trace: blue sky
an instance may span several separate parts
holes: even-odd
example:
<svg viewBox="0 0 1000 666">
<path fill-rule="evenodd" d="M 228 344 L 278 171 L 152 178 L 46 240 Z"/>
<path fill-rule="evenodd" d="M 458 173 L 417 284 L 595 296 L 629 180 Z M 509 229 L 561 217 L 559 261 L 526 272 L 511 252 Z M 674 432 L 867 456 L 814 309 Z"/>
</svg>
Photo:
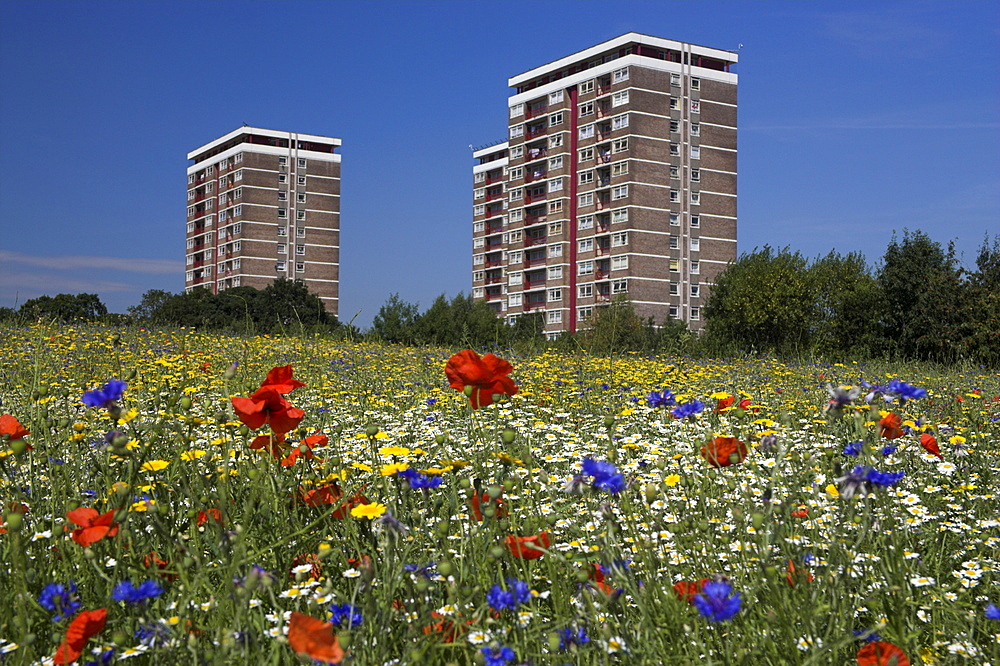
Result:
<svg viewBox="0 0 1000 666">
<path fill-rule="evenodd" d="M 436 295 L 470 290 L 472 192 L 470 143 L 477 146 L 504 138 L 508 77 L 630 31 L 739 51 L 739 252 L 766 244 L 791 247 L 809 256 L 858 250 L 877 263 L 894 230 L 921 229 L 940 242 L 953 240 L 969 266 L 985 235 L 1000 233 L 1000 2 L 626 2 L 574 0 L 567 2 L 0 2 L 0 307 L 43 294 L 97 292 L 112 311 L 123 312 L 149 288 L 182 291 L 187 152 L 244 124 L 338 137 L 343 139 L 341 317 L 366 327 L 391 292 L 427 308 Z"/>
</svg>

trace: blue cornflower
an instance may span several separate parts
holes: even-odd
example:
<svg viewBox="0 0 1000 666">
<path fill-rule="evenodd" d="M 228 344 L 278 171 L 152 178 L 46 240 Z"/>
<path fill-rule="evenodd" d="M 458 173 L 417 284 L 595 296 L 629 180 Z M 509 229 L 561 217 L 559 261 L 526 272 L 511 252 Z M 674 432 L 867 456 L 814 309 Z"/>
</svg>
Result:
<svg viewBox="0 0 1000 666">
<path fill-rule="evenodd" d="M 363 617 L 361 611 L 356 607 L 349 604 L 341 604 L 343 605 L 332 604 L 329 609 L 332 615 L 330 622 L 335 626 L 343 626 L 344 622 L 348 622 L 348 628 L 358 626 L 362 623 Z"/>
<path fill-rule="evenodd" d="M 131 604 L 138 604 L 151 600 L 163 593 L 163 588 L 155 580 L 149 580 L 142 583 L 137 587 L 132 584 L 130 580 L 125 580 L 114 587 L 112 594 L 112 600 L 120 602 L 125 602 Z"/>
<path fill-rule="evenodd" d="M 82 397 L 82 402 L 86 405 L 92 407 L 103 407 L 107 408 L 113 406 L 122 396 L 127 386 L 126 382 L 116 379 L 112 379 L 100 389 L 85 392 Z"/>
<path fill-rule="evenodd" d="M 704 403 L 698 400 L 694 400 L 690 402 L 679 404 L 670 411 L 672 415 L 677 418 L 681 418 L 690 417 L 701 412 L 704 408 Z"/>
<path fill-rule="evenodd" d="M 574 632 L 574 628 L 565 628 L 558 631 L 560 638 L 559 650 L 567 650 L 571 646 L 575 646 L 579 647 L 589 642 L 590 640 L 586 633 L 584 628 L 578 627 Z"/>
<path fill-rule="evenodd" d="M 169 643 L 171 636 L 171 631 L 169 626 L 162 621 L 157 621 L 146 624 L 140 624 L 138 628 L 135 632 L 135 636 L 140 644 L 151 648 L 162 647 Z"/>
<path fill-rule="evenodd" d="M 442 478 L 438 476 L 430 476 L 423 474 L 419 474 L 409 479 L 410 488 L 414 489 L 437 488 L 442 484 Z"/>
<path fill-rule="evenodd" d="M 396 472 L 397 476 L 405 478 L 410 481 L 422 475 L 418 471 L 411 467 L 407 467 L 407 468 Z"/>
<path fill-rule="evenodd" d="M 741 610 L 741 597 L 739 592 L 734 593 L 731 585 L 724 581 L 712 581 L 705 584 L 701 593 L 693 597 L 693 603 L 701 614 L 710 622 L 722 622 L 730 619 Z"/>
<path fill-rule="evenodd" d="M 516 659 L 516 653 L 512 648 L 505 646 L 498 646 L 494 648 L 487 647 L 481 648 L 480 652 L 485 656 L 485 666 L 504 666 L 508 663 Z"/>
<path fill-rule="evenodd" d="M 65 585 L 58 583 L 51 583 L 45 586 L 39 595 L 38 602 L 42 607 L 55 613 L 53 621 L 57 622 L 76 613 L 81 604 L 76 599 L 77 588 L 75 582 L 71 580 Z"/>
<path fill-rule="evenodd" d="M 901 381 L 897 379 L 892 379 L 889 383 L 886 392 L 897 395 L 903 400 L 911 400 L 926 397 L 927 393 L 925 389 L 918 388 L 906 382 Z"/>
<path fill-rule="evenodd" d="M 505 591 L 499 584 L 495 584 L 487 593 L 487 601 L 494 610 L 514 610 L 520 605 L 530 600 L 531 596 L 528 584 L 513 578 L 506 578 L 507 588 Z"/>
<path fill-rule="evenodd" d="M 109 648 L 98 656 L 96 660 L 87 661 L 84 666 L 107 666 L 113 662 L 115 654 L 115 648 Z"/>
<path fill-rule="evenodd" d="M 859 455 L 863 448 L 863 442 L 859 441 L 849 443 L 845 446 L 842 452 L 845 455 L 855 456 L 855 457 Z"/>
<path fill-rule="evenodd" d="M 991 603 L 985 607 L 985 616 L 989 619 L 996 620 L 1000 620 L 1000 609 L 996 605 Z"/>
<path fill-rule="evenodd" d="M 866 643 L 881 641 L 883 639 L 876 633 L 863 630 L 854 630 L 853 633 L 856 638 Z"/>
<path fill-rule="evenodd" d="M 647 396 L 647 404 L 651 407 L 655 408 L 672 406 L 676 404 L 676 396 L 669 390 L 665 389 L 660 392 L 654 391 L 650 392 Z"/>
<path fill-rule="evenodd" d="M 619 473 L 615 465 L 606 461 L 597 461 L 590 458 L 585 458 L 582 463 L 582 471 L 586 474 L 593 477 L 593 487 L 598 489 L 605 490 L 613 494 L 616 494 L 624 490 L 626 485 L 624 477 Z"/>
<path fill-rule="evenodd" d="M 876 486 L 886 487 L 894 485 L 905 476 L 905 472 L 881 472 L 871 468 L 866 475 L 866 479 Z"/>
<path fill-rule="evenodd" d="M 428 406 L 435 404 L 438 400 L 435 398 L 430 398 L 425 401 Z"/>
<path fill-rule="evenodd" d="M 894 446 L 887 446 L 882 448 L 882 453 L 885 457 L 891 455 L 897 451 L 898 447 Z"/>
</svg>

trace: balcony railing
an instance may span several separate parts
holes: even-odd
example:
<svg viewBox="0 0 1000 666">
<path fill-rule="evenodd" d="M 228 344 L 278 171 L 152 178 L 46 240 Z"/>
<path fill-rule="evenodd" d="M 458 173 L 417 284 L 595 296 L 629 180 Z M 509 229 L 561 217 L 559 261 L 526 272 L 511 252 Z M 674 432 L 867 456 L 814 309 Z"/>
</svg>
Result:
<svg viewBox="0 0 1000 666">
<path fill-rule="evenodd" d="M 524 244 L 526 246 L 530 246 L 546 242 L 547 236 L 529 236 L 531 235 L 525 237 Z"/>
<path fill-rule="evenodd" d="M 493 177 L 488 177 L 485 182 L 486 186 L 504 181 L 502 176 L 495 176 Z"/>
<path fill-rule="evenodd" d="M 485 261 L 484 266 L 488 268 L 492 267 L 496 267 L 502 265 L 502 260 L 494 260 L 490 261 Z"/>
<path fill-rule="evenodd" d="M 547 176 L 547 171 L 541 170 L 531 172 L 530 170 L 525 176 L 525 183 L 529 183 L 541 179 L 545 179 Z"/>
<path fill-rule="evenodd" d="M 546 284 L 546 278 L 540 278 L 542 279 L 528 280 L 524 281 L 523 286 L 523 290 L 526 291 L 545 288 Z"/>
<path fill-rule="evenodd" d="M 528 267 L 540 265 L 544 265 L 546 262 L 546 257 L 533 258 L 535 259 L 526 258 L 524 262 L 524 266 Z"/>
<path fill-rule="evenodd" d="M 527 149 L 525 157 L 526 162 L 529 162 L 538 159 L 547 157 L 547 149 Z"/>
<path fill-rule="evenodd" d="M 501 199 L 505 196 L 502 190 L 501 191 L 489 193 L 486 194 L 485 199 L 488 202 L 493 201 Z"/>
<path fill-rule="evenodd" d="M 492 277 L 484 279 L 484 284 L 489 285 L 494 284 L 498 284 L 502 283 L 502 277 Z"/>
<path fill-rule="evenodd" d="M 548 127 L 545 126 L 541 126 L 537 127 L 531 127 L 527 128 L 526 133 L 527 137 L 531 138 L 539 136 L 545 133 Z"/>
<path fill-rule="evenodd" d="M 524 312 L 529 312 L 535 309 L 544 308 L 546 302 L 542 301 L 537 301 L 531 302 L 524 303 L 523 308 Z"/>
<path fill-rule="evenodd" d="M 524 114 L 526 118 L 531 118 L 541 114 L 547 113 L 548 107 L 547 103 L 533 107 L 525 107 Z"/>
<path fill-rule="evenodd" d="M 502 232 L 502 224 L 494 224 L 486 227 L 486 235 L 490 235 Z"/>
</svg>

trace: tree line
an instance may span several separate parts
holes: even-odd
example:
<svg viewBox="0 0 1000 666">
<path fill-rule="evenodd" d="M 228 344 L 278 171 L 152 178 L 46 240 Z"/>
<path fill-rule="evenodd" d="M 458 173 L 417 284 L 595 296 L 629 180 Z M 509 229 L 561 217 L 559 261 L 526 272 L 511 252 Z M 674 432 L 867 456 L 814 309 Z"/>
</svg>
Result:
<svg viewBox="0 0 1000 666">
<path fill-rule="evenodd" d="M 79 319 L 163 327 L 183 326 L 246 333 L 327 334 L 399 344 L 478 348 L 515 347 L 526 351 L 547 347 L 603 354 L 622 352 L 693 354 L 716 356 L 756 353 L 835 360 L 875 358 L 928 360 L 949 363 L 959 360 L 1000 366 L 1000 236 L 983 242 L 973 267 L 962 267 L 951 243 L 945 248 L 920 231 L 904 231 L 901 238 L 893 237 L 878 268 L 870 268 L 861 254 L 831 254 L 811 260 L 789 249 L 761 248 L 742 255 L 717 277 L 703 308 L 706 327 L 698 336 L 677 320 L 658 321 L 640 318 L 624 296 L 599 309 L 577 334 L 561 334 L 555 340 L 546 339 L 542 313 L 527 313 L 510 325 L 496 316 L 488 304 L 461 293 L 449 300 L 443 293 L 424 311 L 393 293 L 379 310 L 366 333 L 327 314 L 320 299 L 299 282 L 280 278 L 267 288 L 237 287 L 214 294 L 204 287 L 178 294 L 152 289 L 125 315 L 111 315 L 96 294 L 44 296 L 26 301 L 17 311 L 0 307 L 0 319 L 71 321 Z"/>
</svg>

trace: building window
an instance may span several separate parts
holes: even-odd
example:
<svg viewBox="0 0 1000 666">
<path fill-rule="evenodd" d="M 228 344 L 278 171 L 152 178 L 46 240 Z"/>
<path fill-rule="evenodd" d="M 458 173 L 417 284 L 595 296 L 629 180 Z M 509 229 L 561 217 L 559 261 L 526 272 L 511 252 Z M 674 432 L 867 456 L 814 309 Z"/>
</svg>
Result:
<svg viewBox="0 0 1000 666">
<path fill-rule="evenodd" d="M 301 273 L 305 271 L 305 264 L 303 263 L 296 263 L 296 271 L 300 273 Z"/>
<path fill-rule="evenodd" d="M 674 296 L 679 296 L 679 284 L 675 282 L 671 282 L 669 285 L 669 295 Z"/>
<path fill-rule="evenodd" d="M 579 139 L 583 140 L 593 138 L 594 134 L 594 124 L 590 124 L 579 127 Z"/>
<path fill-rule="evenodd" d="M 210 176 L 214 175 L 214 165 L 210 165 L 205 169 L 206 176 Z"/>
<path fill-rule="evenodd" d="M 484 238 L 480 237 L 478 238 L 474 238 L 473 243 L 473 249 L 480 249 L 484 248 L 485 243 Z"/>
<path fill-rule="evenodd" d="M 612 129 L 617 130 L 625 128 L 629 126 L 629 118 L 627 113 L 616 116 L 612 119 Z"/>
<path fill-rule="evenodd" d="M 678 318 L 678 307 L 676 306 L 670 306 L 669 309 L 669 316 L 674 319 Z"/>
<path fill-rule="evenodd" d="M 612 257 L 611 262 L 611 270 L 623 270 L 628 268 L 628 255 L 619 255 L 621 256 Z"/>
<path fill-rule="evenodd" d="M 580 207 L 593 205 L 594 201 L 594 197 L 593 193 L 586 193 L 578 195 L 578 206 Z"/>
<path fill-rule="evenodd" d="M 548 257 L 562 257 L 562 244 L 554 244 L 548 246 Z"/>
<path fill-rule="evenodd" d="M 700 192 L 696 192 L 692 191 L 690 194 L 690 202 L 693 204 L 700 204 Z"/>
<path fill-rule="evenodd" d="M 613 211 L 612 210 L 611 219 L 612 224 L 622 223 L 628 221 L 628 208 L 621 208 Z"/>
<path fill-rule="evenodd" d="M 298 210 L 296 214 L 296 219 L 300 221 L 304 221 L 306 217 L 306 212 L 303 210 Z"/>
<path fill-rule="evenodd" d="M 623 160 L 612 164 L 612 176 L 621 176 L 627 174 L 629 170 L 627 160 Z"/>
<path fill-rule="evenodd" d="M 562 212 L 563 208 L 563 202 L 560 198 L 560 200 L 552 201 L 548 203 L 548 211 L 550 214 Z"/>
<path fill-rule="evenodd" d="M 590 318 L 593 312 L 593 307 L 582 307 L 578 309 L 578 321 L 585 321 Z"/>
<path fill-rule="evenodd" d="M 700 159 L 700 146 L 691 146 L 690 151 L 690 155 L 692 159 Z"/>
<path fill-rule="evenodd" d="M 242 215 L 242 205 L 237 205 L 232 208 L 230 212 L 230 217 L 236 217 Z"/>
<path fill-rule="evenodd" d="M 562 311 L 557 310 L 547 312 L 547 317 L 548 323 L 553 324 L 557 324 L 562 322 Z"/>
<path fill-rule="evenodd" d="M 523 157 L 523 146 L 519 146 L 512 147 L 511 152 L 511 159 L 519 159 Z"/>
<path fill-rule="evenodd" d="M 670 156 L 680 156 L 680 151 L 679 144 L 670 143 L 669 152 Z"/>
<path fill-rule="evenodd" d="M 700 270 L 700 261 L 690 261 L 690 274 L 699 274 Z"/>
<path fill-rule="evenodd" d="M 626 151 L 628 150 L 628 137 L 623 137 L 625 138 L 615 139 L 612 144 L 612 152 L 615 153 Z"/>
<path fill-rule="evenodd" d="M 690 310 L 690 320 L 700 320 L 700 308 L 696 307 L 692 307 Z"/>
<path fill-rule="evenodd" d="M 484 279 L 484 272 L 482 271 L 475 271 L 473 274 L 473 280 L 478 282 L 479 281 L 483 281 Z"/>
<path fill-rule="evenodd" d="M 518 285 L 522 284 L 523 280 L 523 275 L 520 271 L 516 271 L 508 274 L 508 285 Z"/>
<path fill-rule="evenodd" d="M 563 137 L 562 133 L 551 135 L 548 140 L 548 144 L 549 148 L 555 148 L 563 146 Z"/>
<path fill-rule="evenodd" d="M 585 261 L 581 262 L 578 262 L 578 275 L 589 275 L 593 274 L 594 270 L 594 265 L 593 261 Z"/>
<path fill-rule="evenodd" d="M 690 249 L 693 251 L 700 251 L 700 239 L 694 238 L 690 240 Z"/>
<path fill-rule="evenodd" d="M 676 190 L 671 189 L 669 194 L 669 198 L 670 202 L 679 202 L 679 192 Z"/>
<path fill-rule="evenodd" d="M 557 156 L 549 159 L 548 164 L 548 168 L 551 170 L 556 170 L 562 168 L 563 164 L 563 156 Z"/>
<path fill-rule="evenodd" d="M 297 245 L 296 248 L 296 254 L 299 255 L 304 255 L 305 253 L 305 246 L 303 245 Z"/>
<path fill-rule="evenodd" d="M 669 259 L 669 268 L 671 272 L 680 272 L 680 265 L 679 260 L 675 259 Z"/>
<path fill-rule="evenodd" d="M 611 245 L 614 247 L 624 246 L 628 244 L 628 234 L 627 230 L 622 232 L 617 232 L 612 235 Z"/>
<path fill-rule="evenodd" d="M 690 225 L 692 228 L 696 228 L 700 227 L 700 216 L 694 215 L 692 215 L 690 219 Z"/>
<path fill-rule="evenodd" d="M 522 239 L 523 233 L 519 230 L 510 232 L 509 237 L 509 242 L 520 242 Z"/>
<path fill-rule="evenodd" d="M 549 122 L 549 126 L 555 126 L 563 124 L 563 113 L 561 112 L 550 115 Z"/>
<path fill-rule="evenodd" d="M 298 158 L 297 164 L 298 168 L 302 169 L 306 168 L 307 164 L 307 163 L 306 159 L 302 158 Z"/>
<path fill-rule="evenodd" d="M 593 92 L 595 87 L 595 80 L 591 79 L 583 82 L 578 85 L 578 94 L 585 94 Z"/>
<path fill-rule="evenodd" d="M 700 285 L 695 284 L 690 286 L 690 293 L 691 297 L 700 297 Z"/>
<path fill-rule="evenodd" d="M 287 192 L 285 191 L 278 191 L 277 196 L 277 197 L 279 201 L 283 201 L 287 200 Z"/>
<path fill-rule="evenodd" d="M 524 129 L 523 125 L 519 124 L 510 127 L 509 134 L 511 139 L 523 136 Z"/>
<path fill-rule="evenodd" d="M 578 162 L 583 163 L 594 159 L 594 148 L 585 148 L 579 151 L 579 157 Z"/>
<path fill-rule="evenodd" d="M 562 301 L 562 289 L 551 289 L 548 293 L 548 301 L 551 302 Z"/>
<path fill-rule="evenodd" d="M 508 301 L 509 307 L 520 307 L 522 304 L 522 294 L 509 294 Z"/>
<path fill-rule="evenodd" d="M 558 235 L 562 233 L 562 222 L 554 222 L 549 224 L 548 234 L 553 236 Z"/>
<path fill-rule="evenodd" d="M 619 200 L 628 197 L 628 184 L 616 186 L 612 189 L 612 200 Z"/>
<path fill-rule="evenodd" d="M 485 197 L 485 189 L 483 188 L 476 188 L 478 189 L 474 189 L 474 199 L 481 199 Z"/>
<path fill-rule="evenodd" d="M 508 173 L 509 179 L 514 180 L 520 180 L 523 176 L 523 168 L 519 166 L 509 168 Z"/>
<path fill-rule="evenodd" d="M 676 165 L 671 165 L 669 168 L 669 174 L 671 179 L 678 179 L 680 174 L 679 169 L 681 168 Z"/>
<path fill-rule="evenodd" d="M 286 246 L 284 243 L 280 243 L 278 244 L 277 245 L 277 253 L 280 254 L 286 254 Z"/>
<path fill-rule="evenodd" d="M 578 252 L 582 253 L 585 252 L 591 252 L 594 248 L 593 239 L 583 239 L 578 242 Z"/>
<path fill-rule="evenodd" d="M 691 112 L 694 113 L 700 113 L 700 102 L 696 100 L 692 100 L 691 105 Z"/>
<path fill-rule="evenodd" d="M 524 104 L 522 103 L 511 105 L 510 110 L 510 118 L 513 118 L 522 116 L 524 112 Z"/>
<path fill-rule="evenodd" d="M 591 169 L 587 171 L 583 171 L 579 173 L 579 184 L 588 184 L 594 182 L 594 173 Z"/>
<path fill-rule="evenodd" d="M 480 265 L 484 263 L 484 255 L 480 253 L 481 254 L 474 254 L 473 257 L 473 264 L 476 265 Z"/>
<path fill-rule="evenodd" d="M 587 284 L 583 285 L 578 285 L 578 297 L 583 298 L 593 297 L 593 284 Z"/>
<path fill-rule="evenodd" d="M 508 253 L 508 264 L 520 264 L 522 261 L 522 251 L 513 251 Z"/>
<path fill-rule="evenodd" d="M 474 183 L 481 183 L 485 182 L 485 172 L 479 172 L 474 174 Z"/>
<path fill-rule="evenodd" d="M 679 110 L 679 98 L 675 97 L 671 97 L 669 103 L 669 108 L 672 110 Z"/>
<path fill-rule="evenodd" d="M 694 181 L 700 181 L 700 170 L 698 169 L 692 169 L 691 172 L 691 180 Z"/>
<path fill-rule="evenodd" d="M 479 204 L 474 206 L 474 216 L 481 216 L 485 214 L 485 204 Z"/>
<path fill-rule="evenodd" d="M 476 298 L 483 298 L 484 296 L 484 288 L 482 287 L 475 287 L 473 290 L 473 297 Z"/>
<path fill-rule="evenodd" d="M 305 228 L 303 227 L 298 227 L 296 230 L 296 237 L 303 238 L 305 237 Z"/>
<path fill-rule="evenodd" d="M 629 90 L 625 90 L 615 93 L 612 98 L 612 107 L 615 107 L 627 104 L 629 101 Z"/>
<path fill-rule="evenodd" d="M 563 270 L 562 266 L 556 266 L 547 268 L 547 280 L 555 280 L 562 279 L 563 274 Z"/>
<path fill-rule="evenodd" d="M 298 193 L 297 196 L 297 202 L 300 203 L 305 203 L 306 201 L 306 194 L 304 193 Z"/>
<path fill-rule="evenodd" d="M 583 117 L 594 114 L 594 102 L 586 102 L 579 105 L 579 111 L 578 116 Z"/>
<path fill-rule="evenodd" d="M 523 188 L 515 188 L 510 191 L 509 197 L 511 201 L 521 200 L 523 197 Z"/>
<path fill-rule="evenodd" d="M 669 126 L 669 130 L 671 133 L 675 133 L 679 132 L 679 120 L 671 120 Z"/>
<path fill-rule="evenodd" d="M 679 73 L 671 73 L 671 86 L 680 86 L 681 82 L 681 77 Z"/>
<path fill-rule="evenodd" d="M 283 184 L 287 182 L 287 174 L 282 173 L 278 175 L 278 180 L 279 184 Z"/>
<path fill-rule="evenodd" d="M 582 216 L 578 218 L 578 229 L 582 230 L 589 229 L 593 227 L 593 216 Z"/>
<path fill-rule="evenodd" d="M 188 177 L 188 184 L 193 184 L 195 180 L 195 175 L 193 174 L 189 174 Z"/>
<path fill-rule="evenodd" d="M 698 78 L 692 77 L 690 82 L 690 86 L 692 90 L 700 90 L 700 79 Z"/>
<path fill-rule="evenodd" d="M 679 240 L 678 236 L 672 235 L 669 238 L 669 249 L 679 249 Z"/>
<path fill-rule="evenodd" d="M 563 102 L 564 98 L 564 92 L 561 90 L 549 93 L 549 105 L 553 105 L 558 104 Z"/>
<path fill-rule="evenodd" d="M 624 279 L 614 280 L 612 283 L 612 294 L 620 294 L 627 293 L 627 283 L 628 281 Z"/>
<path fill-rule="evenodd" d="M 692 136 L 700 136 L 700 123 L 691 123 L 690 132 Z"/>
<path fill-rule="evenodd" d="M 278 158 L 278 162 L 279 166 L 286 166 L 287 164 L 287 157 L 283 156 L 279 156 Z"/>
<path fill-rule="evenodd" d="M 306 177 L 304 176 L 298 176 L 297 179 L 297 184 L 302 186 L 306 185 Z"/>
<path fill-rule="evenodd" d="M 285 271 L 286 269 L 286 262 L 284 261 L 280 261 L 276 262 L 275 267 L 276 271 Z"/>
<path fill-rule="evenodd" d="M 283 208 L 278 208 L 277 210 L 278 218 L 281 219 L 287 219 L 287 209 Z"/>
<path fill-rule="evenodd" d="M 287 231 L 285 226 L 278 226 L 277 229 L 277 234 L 280 238 L 287 235 Z"/>
<path fill-rule="evenodd" d="M 515 209 L 510 212 L 510 222 L 520 222 L 523 218 L 523 209 Z"/>
</svg>

